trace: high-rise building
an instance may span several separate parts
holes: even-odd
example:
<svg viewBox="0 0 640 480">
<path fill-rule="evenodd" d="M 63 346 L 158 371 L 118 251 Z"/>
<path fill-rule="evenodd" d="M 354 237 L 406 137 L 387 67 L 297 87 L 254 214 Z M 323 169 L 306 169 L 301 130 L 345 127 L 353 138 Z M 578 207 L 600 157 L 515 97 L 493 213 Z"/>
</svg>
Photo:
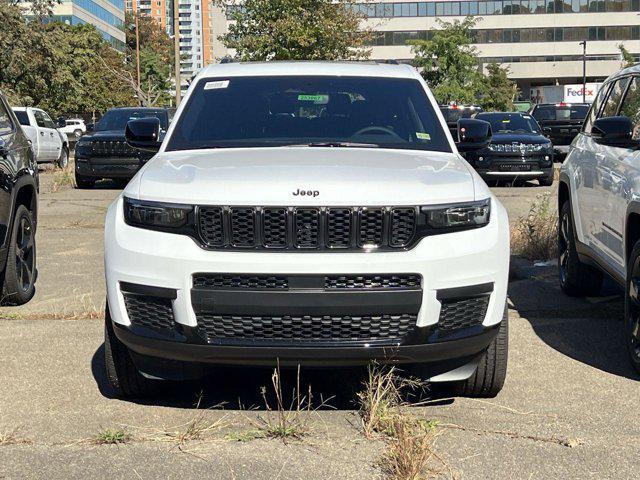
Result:
<svg viewBox="0 0 640 480">
<path fill-rule="evenodd" d="M 88 23 L 94 25 L 106 40 L 119 50 L 124 50 L 125 46 L 124 18 L 125 14 L 125 0 L 61 0 L 60 3 L 55 3 L 53 9 L 53 15 L 45 20 L 50 21 L 60 21 L 70 25 L 75 25 Z"/>
</svg>

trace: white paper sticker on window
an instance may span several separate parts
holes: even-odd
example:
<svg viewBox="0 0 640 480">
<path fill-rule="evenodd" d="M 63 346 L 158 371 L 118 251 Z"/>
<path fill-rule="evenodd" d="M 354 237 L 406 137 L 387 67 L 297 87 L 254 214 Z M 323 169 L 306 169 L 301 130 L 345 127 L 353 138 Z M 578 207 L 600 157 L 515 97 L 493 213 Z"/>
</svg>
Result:
<svg viewBox="0 0 640 480">
<path fill-rule="evenodd" d="M 215 81 L 207 82 L 204 87 L 204 90 L 219 89 L 227 88 L 229 84 L 229 80 L 224 80 L 222 81 Z"/>
</svg>

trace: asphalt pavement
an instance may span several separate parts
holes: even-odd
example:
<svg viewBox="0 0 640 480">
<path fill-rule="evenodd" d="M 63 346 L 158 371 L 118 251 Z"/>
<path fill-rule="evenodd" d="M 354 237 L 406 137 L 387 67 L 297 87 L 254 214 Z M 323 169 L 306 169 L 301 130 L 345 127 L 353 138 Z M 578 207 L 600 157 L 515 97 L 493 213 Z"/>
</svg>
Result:
<svg viewBox="0 0 640 480">
<path fill-rule="evenodd" d="M 52 174 L 45 174 L 40 199 L 40 221 L 37 239 L 39 275 L 35 299 L 23 308 L 0 308 L 0 479 L 144 478 L 283 479 L 364 479 L 385 478 L 378 462 L 385 448 L 384 441 L 364 438 L 355 406 L 355 394 L 365 373 L 360 370 L 309 370 L 301 373 L 301 385 L 312 385 L 314 410 L 303 414 L 306 435 L 298 440 L 254 439 L 255 432 L 271 417 L 260 390 L 266 386 L 268 404 L 273 405 L 270 369 L 220 368 L 204 381 L 175 385 L 153 402 L 133 402 L 114 399 L 104 377 L 101 310 L 104 302 L 102 232 L 104 215 L 110 202 L 120 193 L 116 185 L 104 184 L 95 190 L 51 189 Z M 553 266 L 536 270 L 532 278 L 514 281 L 510 285 L 510 354 L 507 383 L 497 398 L 489 400 L 450 398 L 446 391 L 433 390 L 422 406 L 411 407 L 414 415 L 438 421 L 436 451 L 446 462 L 440 477 L 471 479 L 635 479 L 640 469 L 639 376 L 631 370 L 624 351 L 621 298 L 612 286 L 605 297 L 574 300 L 561 295 Z M 495 189 L 513 218 L 526 214 L 532 201 L 545 189 L 527 186 Z M 96 440 L 106 429 L 121 429 L 130 436 L 128 443 L 101 446 Z M 283 389 L 288 399 L 296 381 L 294 372 L 284 372 Z M 202 434 L 185 436 L 190 427 Z"/>
</svg>

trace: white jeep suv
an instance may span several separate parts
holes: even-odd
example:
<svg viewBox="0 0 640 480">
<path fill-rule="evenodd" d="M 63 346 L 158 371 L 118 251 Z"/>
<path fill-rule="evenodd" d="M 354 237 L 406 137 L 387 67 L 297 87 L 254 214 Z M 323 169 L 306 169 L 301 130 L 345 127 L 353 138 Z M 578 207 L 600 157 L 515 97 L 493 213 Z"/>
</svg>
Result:
<svg viewBox="0 0 640 480">
<path fill-rule="evenodd" d="M 574 140 L 562 168 L 559 186 L 559 270 L 561 287 L 568 295 L 594 295 L 599 292 L 605 271 L 625 290 L 625 338 L 633 366 L 640 372 L 640 65 L 620 71 L 605 81 L 593 103 L 580 133 Z"/>
<path fill-rule="evenodd" d="M 347 366 L 375 361 L 404 364 L 424 380 L 457 382 L 462 395 L 495 396 L 504 383 L 507 359 L 507 328 L 506 299 L 509 257 L 509 229 L 507 212 L 460 154 L 428 87 L 414 68 L 403 65 L 326 62 L 272 62 L 211 65 L 195 78 L 162 142 L 159 122 L 154 117 L 129 121 L 126 134 L 130 146 L 158 150 L 108 210 L 105 231 L 105 256 L 108 299 L 105 336 L 106 367 L 109 380 L 119 396 L 149 396 L 160 380 L 200 377 L 212 364 Z M 461 148 L 477 148 L 490 140 L 490 125 L 484 121 L 461 120 Z"/>
</svg>

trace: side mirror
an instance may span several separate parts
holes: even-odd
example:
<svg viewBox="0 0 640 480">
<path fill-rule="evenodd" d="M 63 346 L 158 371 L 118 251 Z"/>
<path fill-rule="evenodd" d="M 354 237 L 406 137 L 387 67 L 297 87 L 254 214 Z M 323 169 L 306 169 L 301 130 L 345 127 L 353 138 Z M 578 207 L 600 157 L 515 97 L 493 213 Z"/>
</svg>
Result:
<svg viewBox="0 0 640 480">
<path fill-rule="evenodd" d="M 94 123 L 88 123 L 84 126 L 86 126 L 86 132 L 89 133 L 94 131 L 95 125 Z"/>
<path fill-rule="evenodd" d="M 457 147 L 460 152 L 465 152 L 477 150 L 487 147 L 491 140 L 492 135 L 491 124 L 488 122 L 481 120 L 466 118 L 458 119 L 458 126 L 457 130 L 458 134 L 458 140 Z"/>
<path fill-rule="evenodd" d="M 155 152 L 159 149 L 161 144 L 160 133 L 161 129 L 159 119 L 154 117 L 131 120 L 126 124 L 125 135 L 127 143 L 132 147 L 142 150 Z"/>
<path fill-rule="evenodd" d="M 624 148 L 635 148 L 640 146 L 640 140 L 633 139 L 634 126 L 633 122 L 628 117 L 622 116 L 615 116 L 613 117 L 606 117 L 597 119 L 593 124 L 591 133 L 594 141 L 599 144 L 609 146 Z"/>
<path fill-rule="evenodd" d="M 57 127 L 60 128 L 65 127 L 66 125 L 66 120 L 62 118 L 61 118 L 57 120 Z"/>
</svg>

